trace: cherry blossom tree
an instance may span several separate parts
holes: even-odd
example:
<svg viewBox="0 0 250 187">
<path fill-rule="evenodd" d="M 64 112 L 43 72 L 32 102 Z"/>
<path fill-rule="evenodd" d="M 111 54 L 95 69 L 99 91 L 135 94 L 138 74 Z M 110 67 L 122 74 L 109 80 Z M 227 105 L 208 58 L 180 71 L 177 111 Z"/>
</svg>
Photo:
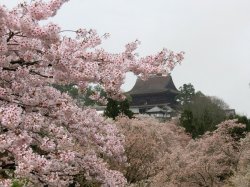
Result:
<svg viewBox="0 0 250 187">
<path fill-rule="evenodd" d="M 233 171 L 235 171 L 239 165 L 240 157 L 248 157 L 249 149 L 243 149 L 242 144 L 240 142 L 240 138 L 244 138 L 244 131 L 245 125 L 238 123 L 234 120 L 229 120 L 219 124 L 214 132 L 208 132 L 200 138 L 195 140 L 192 140 L 183 148 L 179 146 L 169 155 L 168 153 L 164 162 L 165 167 L 157 176 L 152 179 L 153 186 L 185 186 L 189 187 L 214 186 L 222 186 L 229 177 L 233 175 Z"/>
<path fill-rule="evenodd" d="M 169 121 L 164 123 L 160 123 L 157 119 L 150 117 L 140 117 L 136 116 L 135 118 L 131 119 L 127 117 L 118 117 L 116 121 L 117 126 L 125 136 L 125 151 L 126 153 L 128 166 L 123 171 L 127 179 L 128 183 L 132 184 L 133 183 L 141 182 L 148 179 L 153 177 L 160 173 L 166 163 L 165 158 L 177 150 L 184 148 L 188 143 L 192 137 L 185 133 L 184 128 L 176 125 L 174 121 Z M 163 186 L 161 184 L 153 186 Z"/>
<path fill-rule="evenodd" d="M 137 57 L 135 51 L 139 44 L 138 40 L 126 45 L 124 51 L 118 54 L 109 53 L 100 47 L 101 42 L 107 35 L 100 36 L 93 30 L 79 29 L 75 31 L 75 37 L 67 37 L 57 24 L 51 23 L 42 26 L 40 21 L 53 17 L 64 3 L 69 0 L 51 0 L 46 2 L 40 1 L 33 1 L 29 3 L 22 3 L 10 10 L 0 4 L 0 153 L 1 174 L 3 173 L 0 186 L 9 186 L 13 177 L 27 180 L 31 185 L 40 186 L 60 186 L 77 185 L 79 177 L 84 181 L 90 181 L 103 186 L 124 186 L 126 181 L 122 174 L 114 169 L 108 164 L 108 160 L 119 163 L 126 161 L 123 144 L 124 138 L 114 125 L 106 123 L 102 117 L 98 116 L 95 110 L 87 108 L 79 108 L 73 100 L 66 94 L 61 93 L 51 86 L 52 84 L 63 85 L 74 84 L 82 91 L 91 83 L 99 84 L 112 99 L 123 99 L 120 87 L 124 80 L 125 73 L 130 71 L 144 78 L 156 73 L 167 73 L 173 69 L 176 64 L 182 61 L 183 53 L 177 53 L 164 49 L 157 54 L 141 58 Z"/>
<path fill-rule="evenodd" d="M 249 186 L 250 184 L 250 157 L 249 159 L 250 151 L 250 133 L 248 133 L 244 139 L 241 139 L 240 143 L 241 145 L 240 150 L 239 159 L 237 167 L 234 171 L 234 175 L 230 177 L 230 178 L 225 185 L 225 187 L 242 187 Z"/>
</svg>

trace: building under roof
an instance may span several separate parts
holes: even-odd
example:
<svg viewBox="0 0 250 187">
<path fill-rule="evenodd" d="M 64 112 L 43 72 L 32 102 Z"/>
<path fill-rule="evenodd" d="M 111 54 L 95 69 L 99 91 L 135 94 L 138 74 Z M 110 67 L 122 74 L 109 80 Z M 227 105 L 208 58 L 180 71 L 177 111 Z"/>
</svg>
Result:
<svg viewBox="0 0 250 187">
<path fill-rule="evenodd" d="M 179 92 L 176 88 L 173 82 L 171 75 L 166 76 L 156 75 L 151 77 L 147 80 L 144 81 L 138 77 L 133 89 L 126 93 L 130 95 L 132 100 L 130 104 L 132 112 L 133 111 L 139 111 L 139 113 L 147 113 L 147 111 L 151 111 L 151 109 L 156 107 L 161 109 L 161 113 L 164 113 L 164 111 L 167 116 L 171 115 L 172 117 L 172 113 L 175 111 L 177 104 L 176 99 L 175 99 Z"/>
</svg>

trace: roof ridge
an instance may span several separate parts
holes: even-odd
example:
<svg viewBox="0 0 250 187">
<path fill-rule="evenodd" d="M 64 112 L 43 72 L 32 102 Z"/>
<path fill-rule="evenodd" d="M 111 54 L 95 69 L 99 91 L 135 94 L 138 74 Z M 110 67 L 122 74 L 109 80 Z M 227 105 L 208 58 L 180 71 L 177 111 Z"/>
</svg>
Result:
<svg viewBox="0 0 250 187">
<path fill-rule="evenodd" d="M 137 94 L 141 94 L 156 93 L 172 91 L 178 91 L 175 86 L 172 79 L 171 75 L 170 74 L 167 76 L 152 76 L 147 79 L 148 80 L 143 80 L 139 77 L 138 77 L 134 86 L 131 90 L 126 93 L 128 94 L 134 95 Z"/>
</svg>

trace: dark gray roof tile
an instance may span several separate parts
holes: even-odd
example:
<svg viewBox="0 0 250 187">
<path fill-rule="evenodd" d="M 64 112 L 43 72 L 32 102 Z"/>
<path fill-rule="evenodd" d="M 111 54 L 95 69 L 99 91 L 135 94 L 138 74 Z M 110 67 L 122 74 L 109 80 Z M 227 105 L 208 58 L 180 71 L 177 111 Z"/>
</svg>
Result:
<svg viewBox="0 0 250 187">
<path fill-rule="evenodd" d="M 165 91 L 171 92 L 178 93 L 178 91 L 175 86 L 172 79 L 171 75 L 166 76 L 162 76 L 156 75 L 151 77 L 147 80 L 145 80 L 145 81 L 139 78 L 138 77 L 136 83 L 134 86 L 127 94 L 132 95 L 136 95 L 152 93 L 156 93 L 167 92 Z"/>
</svg>

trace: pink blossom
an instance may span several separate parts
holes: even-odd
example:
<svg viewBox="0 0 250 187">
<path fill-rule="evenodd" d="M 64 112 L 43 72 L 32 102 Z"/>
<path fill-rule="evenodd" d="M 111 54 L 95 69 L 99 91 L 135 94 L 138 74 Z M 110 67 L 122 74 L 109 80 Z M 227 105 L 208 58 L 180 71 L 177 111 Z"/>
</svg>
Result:
<svg viewBox="0 0 250 187">
<path fill-rule="evenodd" d="M 22 113 L 22 109 L 16 105 L 13 105 L 9 106 L 5 108 L 3 108 L 1 113 L 2 113 L 0 118 L 1 122 L 2 125 L 7 127 L 11 129 L 15 128 L 21 123 L 22 119 L 21 115 Z"/>
<path fill-rule="evenodd" d="M 162 72 L 169 72 L 176 64 L 182 60 L 182 56 L 165 50 L 155 55 L 140 58 L 135 51 L 139 44 L 138 40 L 128 44 L 123 52 L 116 54 L 109 53 L 99 47 L 103 37 L 99 36 L 95 30 L 80 29 L 75 31 L 76 37 L 67 38 L 56 23 L 41 24 L 40 21 L 53 17 L 64 3 L 69 0 L 53 0 L 47 1 L 37 0 L 30 3 L 22 3 L 18 6 L 10 10 L 0 4 L 0 117 L 1 130 L 0 134 L 1 152 L 7 154 L 8 164 L 1 158 L 2 168 L 13 165 L 15 177 L 24 178 L 37 186 L 47 185 L 52 186 L 66 186 L 76 181 L 74 176 L 80 176 L 84 179 L 96 181 L 104 186 L 124 186 L 126 181 L 121 172 L 109 168 L 110 163 L 118 165 L 126 160 L 124 153 L 124 138 L 116 128 L 114 124 L 109 124 L 92 109 L 86 108 L 79 108 L 75 102 L 67 94 L 63 94 L 50 85 L 55 84 L 63 85 L 68 84 L 74 84 L 82 90 L 92 83 L 101 85 L 109 96 L 115 99 L 123 99 L 124 97 L 120 88 L 124 81 L 126 72 L 131 71 L 138 75 L 146 78 L 150 74 Z M 105 103 L 105 100 L 97 95 L 93 98 Z"/>
</svg>

